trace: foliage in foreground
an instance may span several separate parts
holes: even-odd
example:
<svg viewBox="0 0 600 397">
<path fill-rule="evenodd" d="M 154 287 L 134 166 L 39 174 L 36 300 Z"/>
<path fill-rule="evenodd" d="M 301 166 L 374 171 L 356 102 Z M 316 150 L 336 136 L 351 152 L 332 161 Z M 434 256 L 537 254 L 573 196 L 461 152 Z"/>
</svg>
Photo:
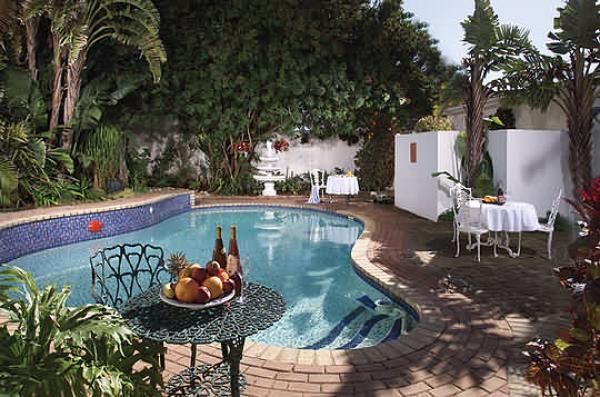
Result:
<svg viewBox="0 0 600 397">
<path fill-rule="evenodd" d="M 600 394 L 600 178 L 595 178 L 591 188 L 581 192 L 579 203 L 569 201 L 581 218 L 581 230 L 579 238 L 568 248 L 573 262 L 571 266 L 566 266 L 556 269 L 561 285 L 571 293 L 571 327 L 558 331 L 558 339 L 552 341 L 537 339 L 528 343 L 526 354 L 531 358 L 527 374 L 528 379 L 540 387 L 544 395 L 553 396 L 583 396 Z"/>
<path fill-rule="evenodd" d="M 30 274 L 16 267 L 5 267 L 0 273 L 0 315 L 6 319 L 0 326 L 0 394 L 8 396 L 45 396 L 76 397 L 88 395 L 93 396 L 159 396 L 158 386 L 163 384 L 157 357 L 160 348 L 156 345 L 143 342 L 134 336 L 114 310 L 102 305 L 86 305 L 74 308 L 65 305 L 71 290 L 66 287 L 59 291 L 52 285 L 39 290 Z"/>
</svg>

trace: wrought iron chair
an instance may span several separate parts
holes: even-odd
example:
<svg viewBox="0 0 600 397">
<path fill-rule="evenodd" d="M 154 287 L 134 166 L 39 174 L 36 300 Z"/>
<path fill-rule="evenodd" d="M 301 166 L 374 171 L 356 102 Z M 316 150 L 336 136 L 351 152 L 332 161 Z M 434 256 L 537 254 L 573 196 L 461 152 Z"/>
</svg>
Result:
<svg viewBox="0 0 600 397">
<path fill-rule="evenodd" d="M 468 249 L 472 249 L 471 240 L 471 236 L 474 235 L 476 239 L 477 253 L 477 261 L 480 262 L 481 252 L 481 236 L 490 232 L 483 224 L 482 215 L 482 203 L 480 199 L 472 198 L 471 189 L 460 186 L 456 191 L 454 195 L 453 212 L 455 221 L 456 241 L 457 248 L 456 257 L 460 256 L 460 232 L 468 233 L 469 243 Z"/>
<path fill-rule="evenodd" d="M 312 169 L 310 173 L 311 186 L 316 186 L 319 190 L 319 192 L 326 189 L 325 172 L 324 170 L 318 169 Z"/>
<path fill-rule="evenodd" d="M 548 259 L 552 259 L 551 255 L 552 241 L 554 229 L 554 225 L 557 217 L 562 195 L 562 188 L 554 200 L 553 199 L 551 210 L 546 224 L 540 224 L 537 231 L 543 232 L 548 234 L 547 247 Z"/>
<path fill-rule="evenodd" d="M 173 281 L 173 277 L 166 268 L 164 262 L 164 252 L 162 248 L 150 245 L 134 244 L 123 244 L 100 250 L 90 258 L 92 281 L 92 295 L 97 303 L 106 305 L 117 309 L 133 296 L 152 287 Z M 161 353 L 159 359 L 161 368 L 165 369 L 165 360 L 164 353 Z"/>
</svg>

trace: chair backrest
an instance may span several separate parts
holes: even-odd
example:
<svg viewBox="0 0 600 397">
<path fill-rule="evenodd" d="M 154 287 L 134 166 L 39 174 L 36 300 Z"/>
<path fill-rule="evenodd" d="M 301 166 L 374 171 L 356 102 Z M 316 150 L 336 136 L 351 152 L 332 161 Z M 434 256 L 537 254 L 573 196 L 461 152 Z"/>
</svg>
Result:
<svg viewBox="0 0 600 397">
<path fill-rule="evenodd" d="M 450 192 L 452 203 L 452 207 L 454 219 L 458 220 L 459 211 L 462 206 L 472 197 L 472 193 L 471 189 L 466 187 L 459 183 L 457 183 L 450 188 Z"/>
<path fill-rule="evenodd" d="M 554 200 L 553 199 L 551 210 L 548 219 L 547 224 L 549 227 L 553 227 L 557 217 L 562 195 L 562 189 L 560 189 L 558 194 Z"/>
<path fill-rule="evenodd" d="M 97 303 L 103 304 L 113 307 L 117 307 L 123 304 L 131 297 L 154 286 L 173 281 L 173 277 L 165 266 L 163 257 L 164 253 L 162 248 L 150 245 L 134 244 L 124 244 L 100 250 L 90 258 L 92 277 L 92 295 Z"/>
<path fill-rule="evenodd" d="M 318 169 L 312 169 L 310 172 L 311 187 L 323 187 L 324 185 L 324 174 L 325 174 L 324 170 Z"/>
<path fill-rule="evenodd" d="M 452 208 L 455 221 L 458 226 L 478 227 L 482 226 L 482 201 L 473 197 L 471 188 L 467 188 L 460 184 L 456 184 L 451 190 L 451 194 L 453 202 Z"/>
</svg>

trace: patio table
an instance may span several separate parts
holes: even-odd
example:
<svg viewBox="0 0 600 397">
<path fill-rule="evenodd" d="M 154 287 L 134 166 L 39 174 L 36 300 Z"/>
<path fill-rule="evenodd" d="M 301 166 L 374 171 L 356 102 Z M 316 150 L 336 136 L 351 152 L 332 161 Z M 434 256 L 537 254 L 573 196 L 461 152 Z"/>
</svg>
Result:
<svg viewBox="0 0 600 397">
<path fill-rule="evenodd" d="M 496 248 L 500 248 L 506 250 L 510 256 L 515 257 L 520 256 L 520 241 L 522 232 L 535 231 L 539 228 L 539 223 L 537 213 L 534 205 L 526 202 L 509 201 L 502 205 L 490 204 L 482 203 L 482 210 L 481 210 L 483 226 L 491 232 L 494 232 L 494 236 L 490 236 L 488 240 L 481 245 L 494 246 L 494 255 L 497 256 Z M 515 253 L 510 247 L 510 241 L 508 233 L 519 233 L 519 249 Z M 499 232 L 504 234 L 504 239 L 498 235 Z"/>
<path fill-rule="evenodd" d="M 345 195 L 349 196 L 358 194 L 359 190 L 359 186 L 357 177 L 353 176 L 348 176 L 342 175 L 340 176 L 330 176 L 327 178 L 326 193 L 332 195 Z"/>
<path fill-rule="evenodd" d="M 214 365 L 192 366 L 169 379 L 165 392 L 169 395 L 199 395 L 240 396 L 240 390 L 246 383 L 240 372 L 240 363 L 246 338 L 271 326 L 283 316 L 286 310 L 286 305 L 282 296 L 271 288 L 255 283 L 248 283 L 244 290 L 242 304 L 237 297 L 221 306 L 202 310 L 193 310 L 177 307 L 164 303 L 159 296 L 160 286 L 154 287 L 131 298 L 118 311 L 135 334 L 145 339 L 174 344 L 207 344 L 215 342 L 221 342 L 223 354 L 223 361 Z M 192 350 L 192 363 L 196 361 Z"/>
</svg>

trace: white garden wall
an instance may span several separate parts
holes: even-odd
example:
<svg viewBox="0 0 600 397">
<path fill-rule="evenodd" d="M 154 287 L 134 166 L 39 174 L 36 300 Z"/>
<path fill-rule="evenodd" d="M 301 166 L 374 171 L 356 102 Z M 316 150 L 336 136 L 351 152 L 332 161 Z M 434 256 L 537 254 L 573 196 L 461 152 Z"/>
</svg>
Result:
<svg viewBox="0 0 600 397">
<path fill-rule="evenodd" d="M 554 130 L 500 130 L 488 132 L 488 148 L 494 167 L 494 183 L 503 187 L 510 200 L 525 201 L 534 204 L 539 216 L 543 216 L 550 208 L 553 199 L 561 188 L 564 195 L 570 195 L 571 190 L 568 166 L 568 137 L 565 132 Z M 563 202 L 560 212 L 566 215 L 568 211 L 567 204 Z"/>
<path fill-rule="evenodd" d="M 488 132 L 488 148 L 494 168 L 494 183 L 501 185 L 511 200 L 526 201 L 534 204 L 539 216 L 544 216 L 551 206 L 552 201 L 560 189 L 569 197 L 571 191 L 568 167 L 568 137 L 565 132 L 548 130 L 501 130 Z M 431 173 L 439 171 L 447 171 L 458 178 L 459 174 L 459 158 L 455 149 L 458 132 L 448 131 L 396 135 L 395 170 L 395 206 L 436 222 L 439 215 L 451 207 L 451 203 L 448 190 L 451 183 L 444 177 L 432 178 Z M 416 144 L 416 162 L 410 162 L 410 144 Z M 563 203 L 560 210 L 565 216 L 569 213 L 567 205 Z"/>
<path fill-rule="evenodd" d="M 283 173 L 287 175 L 298 175 L 308 172 L 312 169 L 317 168 L 332 172 L 336 167 L 348 170 L 355 170 L 354 158 L 361 145 L 351 145 L 337 138 L 328 139 L 324 140 L 312 139 L 309 143 L 301 144 L 298 139 L 290 139 L 286 138 L 290 143 L 289 150 L 278 154 L 280 159 L 277 164 L 281 167 Z M 256 147 L 259 153 L 264 147 L 264 143 Z"/>
<path fill-rule="evenodd" d="M 407 134 L 397 134 L 395 138 L 395 177 L 394 181 L 395 197 L 395 205 L 401 208 L 433 221 L 437 221 L 438 216 L 451 205 L 448 189 L 449 185 L 446 178 L 432 178 L 432 173 L 439 171 L 447 171 L 456 176 L 459 172 L 459 164 L 455 149 L 455 143 L 458 131 L 442 131 Z M 411 144 L 415 144 L 416 156 L 411 163 Z"/>
</svg>

